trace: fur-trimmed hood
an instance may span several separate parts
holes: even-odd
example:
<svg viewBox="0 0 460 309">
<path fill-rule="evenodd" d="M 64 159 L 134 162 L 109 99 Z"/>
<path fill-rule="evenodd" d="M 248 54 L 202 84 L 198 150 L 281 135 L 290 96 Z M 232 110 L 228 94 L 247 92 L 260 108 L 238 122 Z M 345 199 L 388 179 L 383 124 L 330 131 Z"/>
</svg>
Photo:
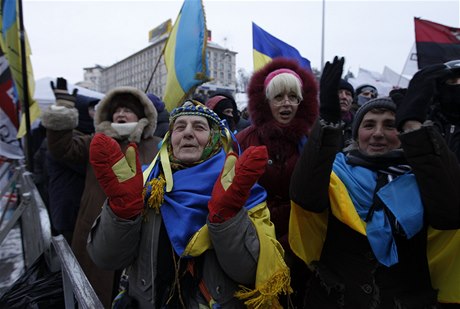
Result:
<svg viewBox="0 0 460 309">
<path fill-rule="evenodd" d="M 129 141 L 133 141 L 139 143 L 141 139 L 152 137 L 157 125 L 157 112 L 153 104 L 146 94 L 139 90 L 133 87 L 118 87 L 109 91 L 106 95 L 100 102 L 97 107 L 94 121 L 95 121 L 96 132 L 101 132 L 109 136 L 118 140 L 122 140 L 123 139 L 115 129 L 111 125 L 112 122 L 111 105 L 115 97 L 121 94 L 130 94 L 137 98 L 140 105 L 142 105 L 145 116 L 145 118 L 139 119 L 137 126 L 128 138 Z"/>
<path fill-rule="evenodd" d="M 302 93 L 303 99 L 300 103 L 294 119 L 290 125 L 295 127 L 290 130 L 297 131 L 297 135 L 304 135 L 308 133 L 312 127 L 314 122 L 318 116 L 319 109 L 318 96 L 318 85 L 314 77 L 311 73 L 300 67 L 296 61 L 281 57 L 274 59 L 259 70 L 254 73 L 249 82 L 248 89 L 248 94 L 249 100 L 248 105 L 248 109 L 252 123 L 256 127 L 264 127 L 270 122 L 274 121 L 268 102 L 265 95 L 264 82 L 266 77 L 275 70 L 283 68 L 287 68 L 292 70 L 297 73 L 303 82 Z"/>
</svg>

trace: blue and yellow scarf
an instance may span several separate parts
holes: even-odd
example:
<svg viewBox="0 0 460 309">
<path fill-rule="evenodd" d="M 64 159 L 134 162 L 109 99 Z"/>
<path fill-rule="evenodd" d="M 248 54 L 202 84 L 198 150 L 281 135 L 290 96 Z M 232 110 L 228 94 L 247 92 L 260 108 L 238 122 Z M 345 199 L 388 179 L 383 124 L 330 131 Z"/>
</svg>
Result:
<svg viewBox="0 0 460 309">
<path fill-rule="evenodd" d="M 177 171 L 172 174 L 174 185 L 171 191 L 164 193 L 164 201 L 160 207 L 160 211 L 170 240 L 175 251 L 179 256 L 183 256 L 184 251 L 193 235 L 206 224 L 207 216 L 209 212 L 207 204 L 210 199 L 214 184 L 217 180 L 225 161 L 226 155 L 225 151 L 223 149 L 214 156 L 198 165 Z M 266 199 L 266 192 L 262 187 L 256 184 L 251 190 L 251 194 L 245 206 L 248 210 L 261 203 Z M 160 175 L 161 169 L 158 160 L 147 179 L 147 183 Z M 150 192 L 147 192 L 146 199 L 148 199 Z"/>
<path fill-rule="evenodd" d="M 335 217 L 348 226 L 363 235 L 367 236 L 372 249 L 378 261 L 384 265 L 389 266 L 396 264 L 398 260 L 397 249 L 389 220 L 383 208 L 377 208 L 367 222 L 364 222 L 374 201 L 374 190 L 376 186 L 377 173 L 365 167 L 347 164 L 346 156 L 342 153 L 338 153 L 334 162 L 329 187 L 330 210 Z M 381 200 L 385 206 L 393 215 L 409 240 L 423 228 L 423 208 L 419 191 L 414 174 L 407 173 L 397 177 L 392 181 L 381 187 L 376 194 Z M 318 214 L 304 210 L 296 204 L 292 202 L 290 225 L 290 244 L 294 251 L 308 264 L 315 260 L 319 260 L 327 229 L 327 223 L 328 211 Z"/>
</svg>

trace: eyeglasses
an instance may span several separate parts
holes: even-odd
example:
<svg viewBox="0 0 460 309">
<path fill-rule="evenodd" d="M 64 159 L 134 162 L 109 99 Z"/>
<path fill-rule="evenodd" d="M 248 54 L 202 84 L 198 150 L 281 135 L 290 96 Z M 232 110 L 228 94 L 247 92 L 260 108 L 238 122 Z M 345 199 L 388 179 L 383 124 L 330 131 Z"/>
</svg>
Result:
<svg viewBox="0 0 460 309">
<path fill-rule="evenodd" d="M 300 99 L 294 94 L 280 94 L 278 95 L 277 95 L 271 100 L 274 105 L 277 106 L 281 106 L 285 104 L 286 102 L 290 105 L 299 105 L 300 103 Z"/>
</svg>

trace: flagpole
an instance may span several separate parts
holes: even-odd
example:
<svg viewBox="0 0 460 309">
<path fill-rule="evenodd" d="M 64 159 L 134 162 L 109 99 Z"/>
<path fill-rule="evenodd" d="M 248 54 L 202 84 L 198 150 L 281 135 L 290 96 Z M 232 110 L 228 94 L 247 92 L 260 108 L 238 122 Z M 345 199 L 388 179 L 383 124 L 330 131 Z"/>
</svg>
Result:
<svg viewBox="0 0 460 309">
<path fill-rule="evenodd" d="M 26 164 L 27 168 L 30 172 L 34 172 L 31 138 L 30 110 L 29 109 L 29 94 L 27 72 L 27 64 L 25 42 L 25 35 L 23 19 L 22 4 L 22 0 L 17 0 L 18 2 L 19 33 L 20 46 L 21 54 L 22 74 L 23 92 L 23 108 L 25 113 L 26 129 L 25 143 L 26 149 Z"/>
<path fill-rule="evenodd" d="M 154 68 L 147 85 L 144 92 L 147 93 L 149 87 L 153 79 L 155 73 L 162 57 L 163 57 L 167 41 L 168 41 L 169 37 L 169 35 L 167 40 L 165 40 L 165 45 L 164 43 L 163 49 L 156 63 Z"/>
<path fill-rule="evenodd" d="M 322 3 L 322 29 L 321 48 L 321 73 L 324 67 L 324 44 L 325 38 L 325 0 L 323 0 Z"/>
</svg>

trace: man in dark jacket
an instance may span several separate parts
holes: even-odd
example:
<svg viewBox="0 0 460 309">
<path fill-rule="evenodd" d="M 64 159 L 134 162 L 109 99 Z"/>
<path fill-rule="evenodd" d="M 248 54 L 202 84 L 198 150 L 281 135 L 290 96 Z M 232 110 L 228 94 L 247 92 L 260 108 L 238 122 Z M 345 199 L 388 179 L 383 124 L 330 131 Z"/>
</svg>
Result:
<svg viewBox="0 0 460 309">
<path fill-rule="evenodd" d="M 351 131 L 354 115 L 351 109 L 354 95 L 354 88 L 350 83 L 343 79 L 341 79 L 339 85 L 339 89 L 338 94 L 340 103 L 341 115 L 341 119 L 343 123 L 343 143 L 342 148 L 347 146 L 351 144 L 352 140 L 352 136 Z"/>
<path fill-rule="evenodd" d="M 445 69 L 440 74 L 436 75 L 432 74 L 424 77 L 424 82 L 420 84 L 419 91 L 420 99 L 433 102 L 428 113 L 428 120 L 431 120 L 435 129 L 441 134 L 450 150 L 455 153 L 458 162 L 460 162 L 460 60 L 454 60 L 443 64 L 439 64 L 431 66 L 428 71 L 430 71 L 437 66 L 445 66 Z M 432 269 L 436 269 L 441 266 L 450 265 L 443 268 L 445 272 L 441 274 L 432 274 L 433 286 L 439 290 L 438 299 L 441 304 L 442 308 L 458 308 L 460 305 L 460 259 L 452 259 L 447 255 L 432 248 L 428 251 L 430 259 L 430 265 Z M 438 239 L 445 242 L 446 247 L 459 248 L 460 244 L 460 230 L 453 230 L 448 233 L 444 232 L 434 231 L 431 237 L 433 239 Z M 460 218 L 458 218 L 458 227 L 460 227 Z M 457 190 L 457 196 L 460 195 Z"/>
</svg>

